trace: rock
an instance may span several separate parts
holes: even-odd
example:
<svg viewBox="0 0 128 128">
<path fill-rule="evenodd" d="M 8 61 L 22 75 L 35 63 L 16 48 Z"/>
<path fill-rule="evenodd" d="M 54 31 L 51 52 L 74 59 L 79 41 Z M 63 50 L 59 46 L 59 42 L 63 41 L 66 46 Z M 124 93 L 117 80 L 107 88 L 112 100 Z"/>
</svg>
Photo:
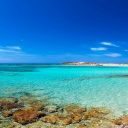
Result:
<svg viewBox="0 0 128 128">
<path fill-rule="evenodd" d="M 50 105 L 52 106 L 45 106 L 44 110 L 47 112 L 52 113 L 57 111 L 58 107 L 54 105 Z"/>
<path fill-rule="evenodd" d="M 0 99 L 0 107 L 4 106 L 5 105 L 13 104 L 17 102 L 17 99 L 12 97 L 3 98 L 5 97 L 1 98 Z"/>
<path fill-rule="evenodd" d="M 91 108 L 86 112 L 81 115 L 83 115 L 82 118 L 84 120 L 92 118 L 90 117 L 96 118 L 101 117 L 110 113 L 111 112 L 107 109 L 100 107 L 102 108 Z"/>
<path fill-rule="evenodd" d="M 123 124 L 128 125 L 128 115 L 127 115 L 120 117 L 120 118 L 113 121 L 116 125 L 120 125 Z"/>
<path fill-rule="evenodd" d="M 80 114 L 86 111 L 86 109 L 84 108 L 82 108 L 78 106 L 70 106 L 65 110 L 69 113 L 73 113 Z"/>
<path fill-rule="evenodd" d="M 25 124 L 37 121 L 39 117 L 46 115 L 42 112 L 29 109 L 30 110 L 22 110 L 15 113 L 14 113 L 13 117 L 14 121 L 18 122 L 22 124 Z"/>
<path fill-rule="evenodd" d="M 50 114 L 52 115 L 45 116 L 41 119 L 44 121 L 50 123 L 55 124 L 60 117 L 60 115 L 54 114 Z"/>
<path fill-rule="evenodd" d="M 82 119 L 82 118 L 81 114 L 76 114 L 72 113 L 70 116 L 72 119 L 72 123 L 77 123 L 81 121 Z"/>
<path fill-rule="evenodd" d="M 39 111 L 43 110 L 43 107 L 46 105 L 42 104 L 34 104 L 27 107 L 30 109 L 31 109 Z"/>
<path fill-rule="evenodd" d="M 128 128 L 128 125 L 119 125 L 117 126 L 113 126 L 108 128 Z"/>
<path fill-rule="evenodd" d="M 42 121 L 39 121 L 29 124 L 27 128 L 41 128 L 45 125 L 44 124 Z"/>
<path fill-rule="evenodd" d="M 15 122 L 11 123 L 11 124 L 6 127 L 8 128 L 24 128 L 21 126 L 22 125 Z"/>
<path fill-rule="evenodd" d="M 91 118 L 93 119 L 89 120 L 89 122 L 85 123 L 86 128 L 109 128 L 110 126 L 114 126 L 114 124 L 110 121 L 104 118 Z"/>
<path fill-rule="evenodd" d="M 86 128 L 85 124 L 81 122 L 82 123 L 78 123 L 76 126 L 76 128 Z"/>
<path fill-rule="evenodd" d="M 59 124 L 63 125 L 67 125 L 72 123 L 72 118 L 70 117 L 61 117 L 59 118 L 58 118 L 56 123 Z"/>
<path fill-rule="evenodd" d="M 47 102 L 45 99 L 38 99 L 34 97 L 26 96 L 21 96 L 19 99 L 19 103 L 24 103 L 26 105 L 30 104 L 28 105 L 41 104 L 45 104 L 46 106 Z"/>
<path fill-rule="evenodd" d="M 99 114 L 97 111 L 92 111 L 94 112 L 86 112 L 82 114 L 82 119 L 85 120 L 91 119 L 91 117 L 98 118 Z"/>
<path fill-rule="evenodd" d="M 69 116 L 65 117 L 61 117 L 60 115 L 52 114 L 47 116 L 46 116 L 42 118 L 42 120 L 48 123 L 57 124 L 64 125 L 71 124 L 73 119 L 70 117 Z"/>
<path fill-rule="evenodd" d="M 2 112 L 4 117 L 7 117 L 12 116 L 13 113 L 10 111 L 4 111 Z"/>
<path fill-rule="evenodd" d="M 3 110 L 7 110 L 15 108 L 19 108 L 23 107 L 23 105 L 18 103 L 15 104 L 7 105 L 3 107 Z"/>
</svg>

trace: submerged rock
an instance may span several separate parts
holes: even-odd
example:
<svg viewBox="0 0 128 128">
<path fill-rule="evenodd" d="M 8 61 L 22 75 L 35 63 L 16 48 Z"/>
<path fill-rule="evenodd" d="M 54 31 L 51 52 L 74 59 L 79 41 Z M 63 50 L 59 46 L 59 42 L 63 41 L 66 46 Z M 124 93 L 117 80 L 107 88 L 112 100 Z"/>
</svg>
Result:
<svg viewBox="0 0 128 128">
<path fill-rule="evenodd" d="M 119 125 L 124 124 L 124 125 L 128 125 L 128 115 L 124 115 L 126 116 L 123 116 L 115 120 L 114 121 L 115 124 Z"/>
<path fill-rule="evenodd" d="M 82 115 L 80 114 L 73 113 L 69 116 L 72 118 L 72 122 L 73 124 L 76 123 L 80 122 L 82 119 Z"/>
<path fill-rule="evenodd" d="M 50 114 L 52 115 L 44 116 L 42 119 L 43 121 L 54 124 L 57 122 L 60 117 L 60 115 L 54 114 Z"/>
<path fill-rule="evenodd" d="M 97 118 L 102 117 L 112 112 L 109 112 L 111 111 L 105 108 L 101 107 L 102 108 L 91 108 L 86 112 L 82 114 L 82 119 L 84 120 L 88 120 L 92 118 L 93 116 L 93 118 Z"/>
<path fill-rule="evenodd" d="M 30 109 L 31 109 L 39 111 L 43 110 L 45 105 L 43 104 L 33 104 L 27 107 Z"/>
<path fill-rule="evenodd" d="M 14 123 L 10 123 L 6 128 L 25 128 L 23 127 L 22 126 L 22 125 L 16 122 L 12 122 Z"/>
<path fill-rule="evenodd" d="M 56 123 L 59 124 L 63 125 L 67 125 L 72 123 L 72 118 L 70 117 L 61 117 L 59 118 L 58 118 Z"/>
<path fill-rule="evenodd" d="M 72 118 L 70 117 L 61 117 L 60 115 L 53 114 L 43 117 L 43 119 L 42 120 L 49 123 L 55 124 L 59 124 L 64 125 L 71 124 L 72 122 Z"/>
<path fill-rule="evenodd" d="M 45 106 L 44 109 L 46 112 L 51 113 L 56 112 L 58 108 L 58 107 L 54 105 L 49 105 L 51 106 Z"/>
<path fill-rule="evenodd" d="M 7 105 L 3 107 L 3 110 L 7 110 L 15 108 L 19 108 L 23 107 L 23 105 L 18 103 L 14 103 L 16 104 Z"/>
<path fill-rule="evenodd" d="M 117 126 L 113 126 L 108 128 L 128 128 L 128 125 L 119 125 Z"/>
<path fill-rule="evenodd" d="M 22 124 L 25 124 L 37 121 L 39 117 L 46 115 L 42 112 L 33 110 L 29 109 L 31 110 L 22 110 L 15 113 L 14 113 L 13 117 L 14 121 L 18 122 Z"/>
<path fill-rule="evenodd" d="M 48 128 L 44 126 L 47 126 L 43 123 L 45 122 L 40 121 L 38 121 L 27 125 L 27 128 Z"/>
<path fill-rule="evenodd" d="M 2 113 L 4 117 L 7 117 L 12 116 L 13 113 L 10 111 L 3 111 Z"/>
<path fill-rule="evenodd" d="M 31 97 L 27 96 L 21 96 L 19 99 L 19 103 L 23 103 L 25 105 L 30 105 L 41 104 L 45 105 L 48 104 L 46 99 L 37 99 L 36 97 L 32 96 Z"/>
<path fill-rule="evenodd" d="M 2 107 L 2 106 L 16 103 L 18 100 L 16 98 L 10 97 L 6 97 L 8 98 L 2 97 L 4 98 L 0 98 L 0 107 Z"/>
<path fill-rule="evenodd" d="M 80 114 L 86 111 L 86 108 L 82 108 L 78 106 L 74 105 L 75 106 L 70 106 L 66 109 L 67 113 L 73 113 Z"/>
</svg>

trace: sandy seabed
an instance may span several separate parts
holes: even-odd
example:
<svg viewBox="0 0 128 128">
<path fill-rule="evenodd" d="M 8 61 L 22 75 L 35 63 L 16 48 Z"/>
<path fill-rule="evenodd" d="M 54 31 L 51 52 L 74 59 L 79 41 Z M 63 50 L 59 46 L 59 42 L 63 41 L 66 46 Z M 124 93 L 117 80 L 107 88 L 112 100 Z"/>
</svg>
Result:
<svg viewBox="0 0 128 128">
<path fill-rule="evenodd" d="M 125 115 L 117 118 L 114 116 L 112 111 L 104 107 L 93 107 L 89 108 L 83 107 L 76 105 L 68 104 L 58 105 L 54 103 L 49 102 L 47 98 L 42 98 L 40 99 L 33 95 L 23 95 L 17 98 L 13 97 L 1 97 L 0 100 L 0 128 L 126 128 L 128 123 L 128 115 Z"/>
</svg>

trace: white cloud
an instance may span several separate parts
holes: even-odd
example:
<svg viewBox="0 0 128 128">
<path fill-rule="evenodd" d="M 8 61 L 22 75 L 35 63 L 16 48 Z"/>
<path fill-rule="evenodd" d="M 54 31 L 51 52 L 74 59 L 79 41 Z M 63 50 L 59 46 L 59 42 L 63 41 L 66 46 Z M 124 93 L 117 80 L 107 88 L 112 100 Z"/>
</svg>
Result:
<svg viewBox="0 0 128 128">
<path fill-rule="evenodd" d="M 119 46 L 114 44 L 110 42 L 101 42 L 101 44 L 109 46 L 119 47 Z"/>
<path fill-rule="evenodd" d="M 13 63 L 17 62 L 20 63 L 24 62 L 28 62 L 32 63 L 33 61 L 36 62 L 42 62 L 40 61 L 41 57 L 40 56 L 26 53 L 18 46 L 3 46 L 5 47 L 1 46 L 0 47 L 0 63 L 5 63 L 9 62 L 10 63 L 15 62 Z"/>
<path fill-rule="evenodd" d="M 18 46 L 7 46 L 8 49 L 13 49 L 20 50 L 22 49 Z"/>
<path fill-rule="evenodd" d="M 9 50 L 1 49 L 0 48 L 0 52 L 7 52 L 16 53 L 20 53 L 17 51 Z"/>
<path fill-rule="evenodd" d="M 110 54 L 104 54 L 105 56 L 116 57 L 123 56 L 121 54 L 117 53 L 112 53 Z"/>
<path fill-rule="evenodd" d="M 104 51 L 108 49 L 104 47 L 100 47 L 98 48 L 91 48 L 92 51 Z"/>
<path fill-rule="evenodd" d="M 22 49 L 18 46 L 8 46 L 4 47 L 0 46 L 0 52 L 7 53 L 24 53 L 20 50 Z"/>
</svg>

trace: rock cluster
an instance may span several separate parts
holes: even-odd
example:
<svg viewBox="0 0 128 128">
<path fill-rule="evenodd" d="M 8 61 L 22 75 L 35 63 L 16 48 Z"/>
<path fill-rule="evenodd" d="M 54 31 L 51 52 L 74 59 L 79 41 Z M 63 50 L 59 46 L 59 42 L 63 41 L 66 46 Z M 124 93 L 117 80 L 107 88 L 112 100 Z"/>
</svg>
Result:
<svg viewBox="0 0 128 128">
<path fill-rule="evenodd" d="M 22 124 L 25 124 L 37 121 L 39 117 L 46 115 L 42 112 L 41 111 L 37 111 L 30 109 L 28 110 L 22 110 L 15 113 L 14 113 L 12 117 L 14 120 L 15 121 Z"/>
<path fill-rule="evenodd" d="M 33 97 L 26 96 L 22 96 L 17 99 L 13 97 L 1 98 L 0 99 L 0 127 L 3 128 L 3 127 L 8 128 L 127 128 L 128 122 L 128 115 L 123 116 L 117 119 L 113 118 L 112 113 L 111 111 L 103 107 L 88 108 L 82 107 L 75 105 L 67 105 L 59 106 L 48 103 L 46 100 L 42 99 L 37 99 Z"/>
</svg>

